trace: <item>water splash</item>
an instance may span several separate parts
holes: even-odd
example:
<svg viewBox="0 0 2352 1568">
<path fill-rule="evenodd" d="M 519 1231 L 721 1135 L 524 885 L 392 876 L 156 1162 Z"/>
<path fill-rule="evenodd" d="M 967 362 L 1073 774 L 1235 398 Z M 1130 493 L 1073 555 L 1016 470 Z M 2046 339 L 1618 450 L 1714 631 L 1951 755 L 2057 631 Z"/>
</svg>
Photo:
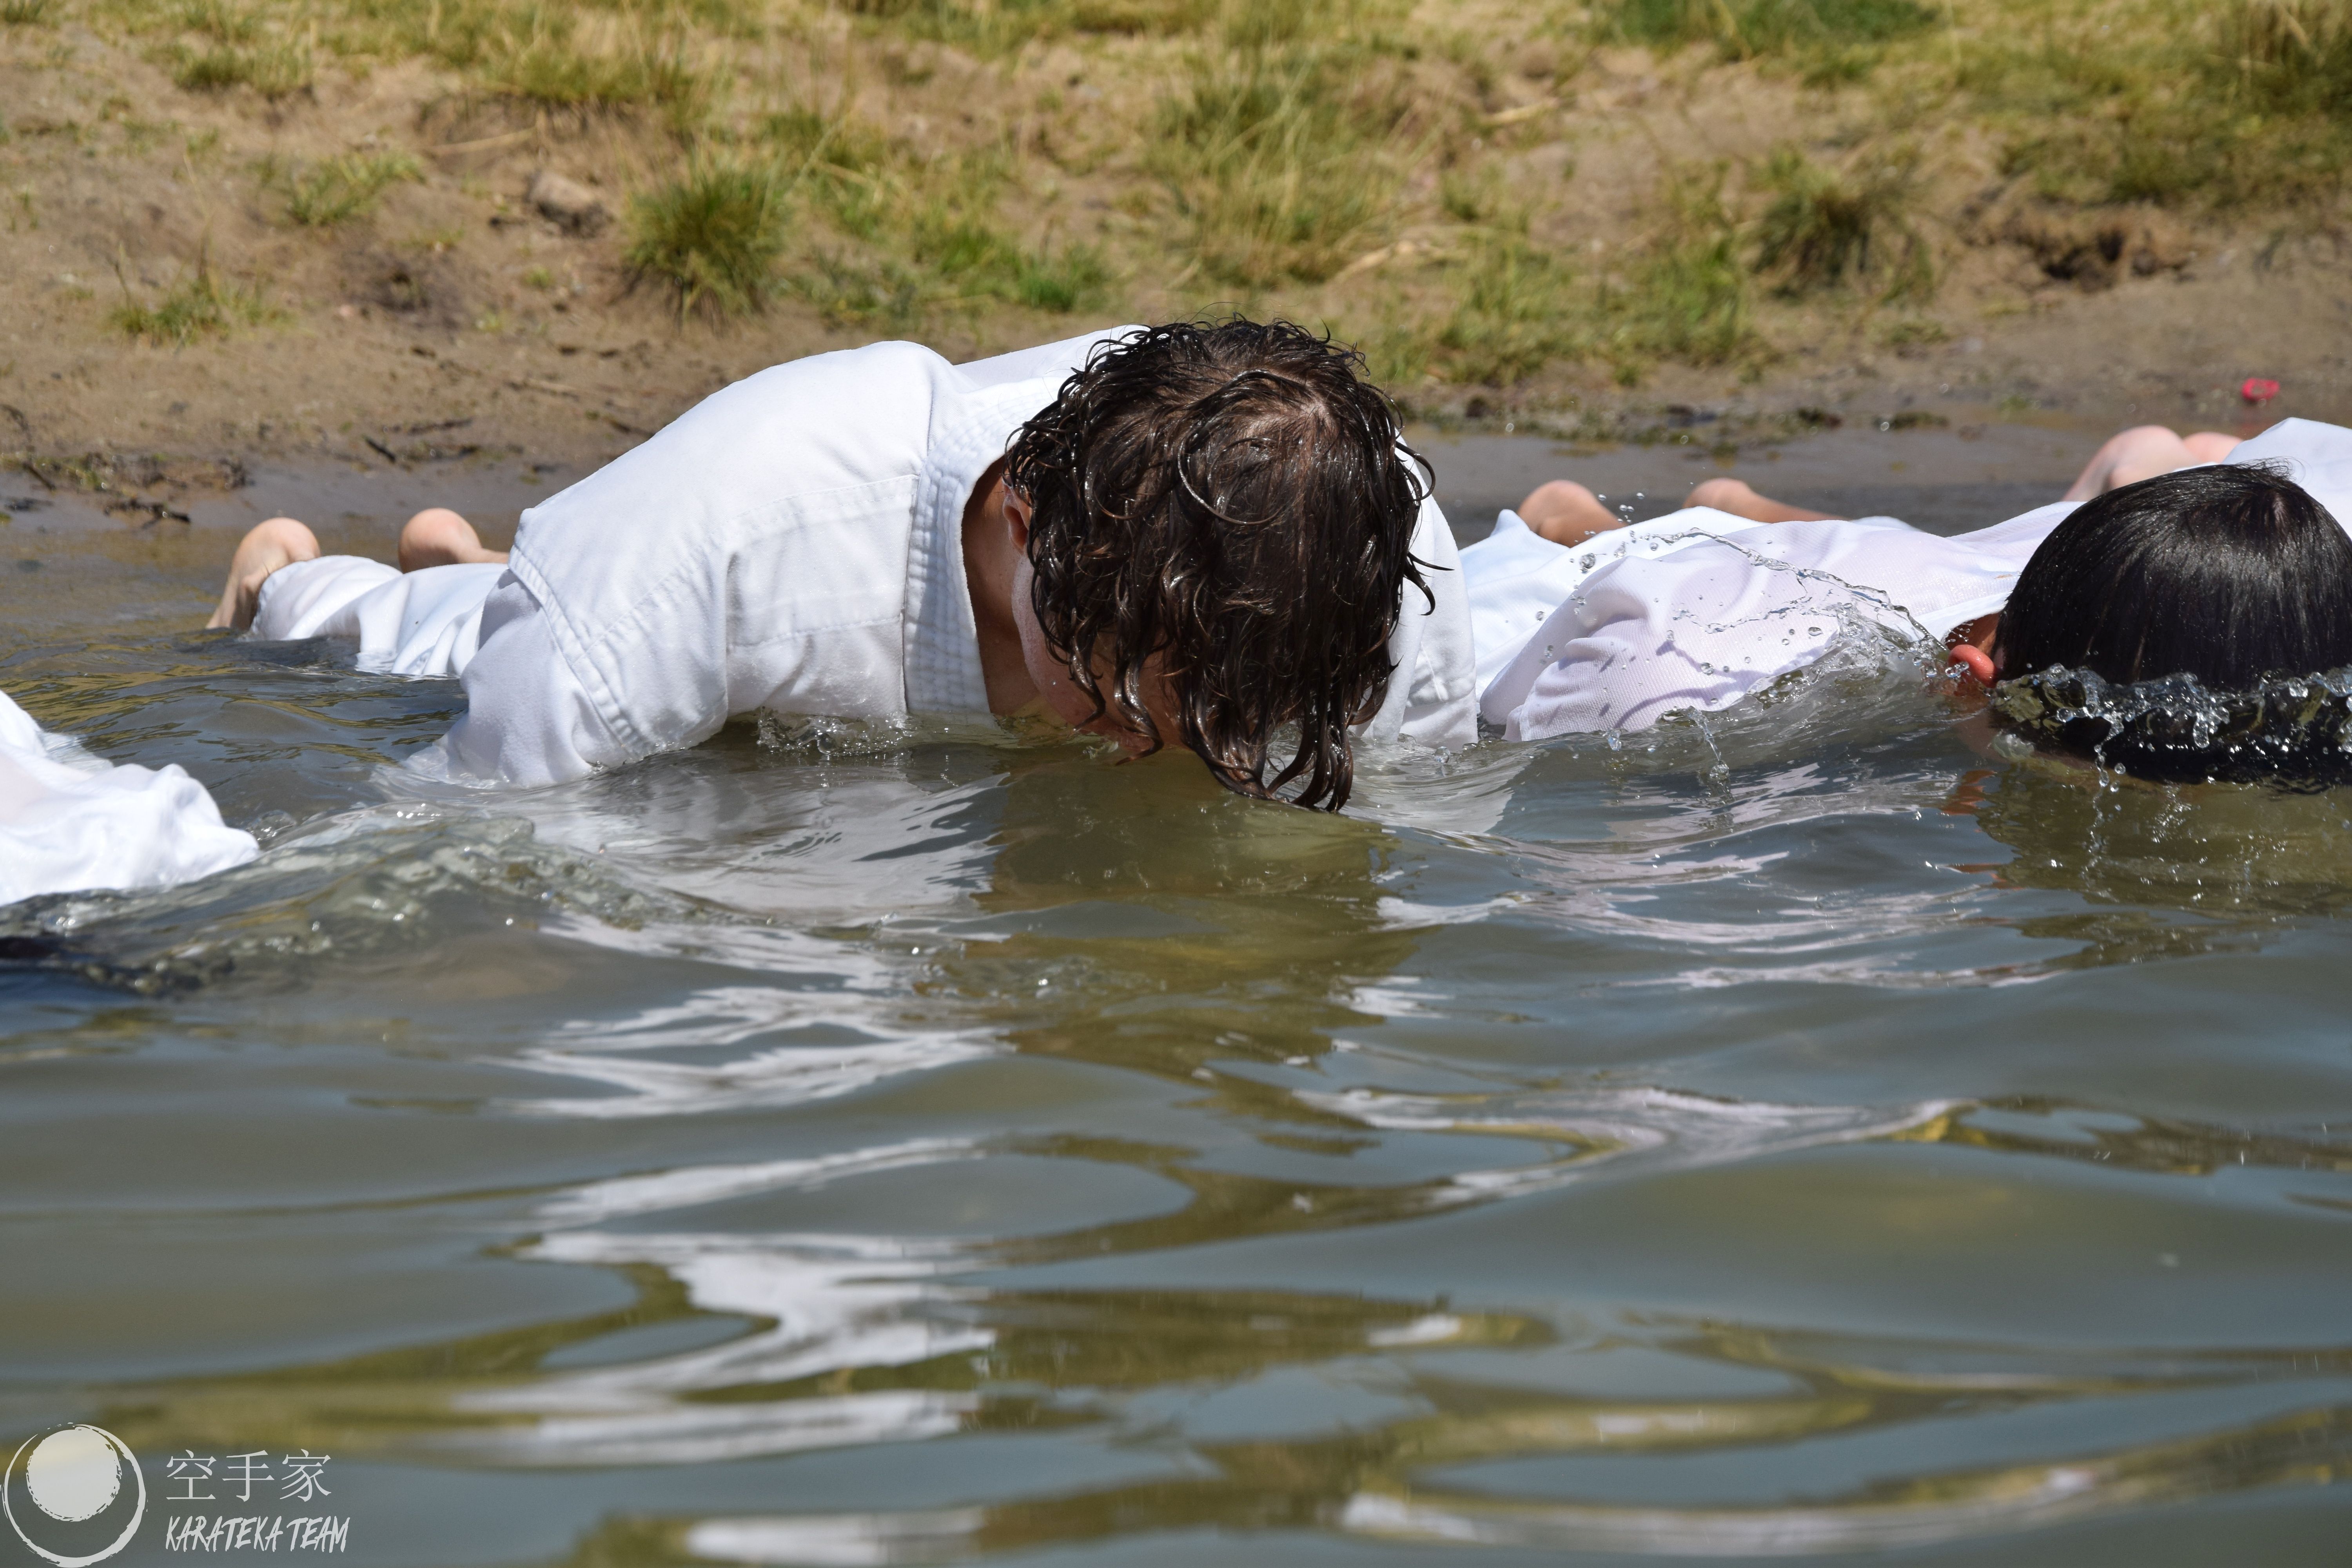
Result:
<svg viewBox="0 0 2352 1568">
<path fill-rule="evenodd" d="M 2132 683 L 2109 682 L 2092 670 L 2057 667 L 2000 683 L 1991 700 L 1999 721 L 2042 744 L 2094 759 L 2116 772 L 2166 783 L 2273 782 L 2288 788 L 2322 789 L 2352 778 L 2352 668 L 2315 674 L 2276 677 L 2242 691 L 2214 690 L 2187 673 Z"/>
</svg>

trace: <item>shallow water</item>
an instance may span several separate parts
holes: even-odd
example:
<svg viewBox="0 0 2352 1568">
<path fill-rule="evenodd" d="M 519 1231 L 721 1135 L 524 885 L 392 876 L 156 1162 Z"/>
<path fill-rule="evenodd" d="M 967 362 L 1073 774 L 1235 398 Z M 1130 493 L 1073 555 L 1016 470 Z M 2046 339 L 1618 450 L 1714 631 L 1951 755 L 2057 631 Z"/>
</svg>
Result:
<svg viewBox="0 0 2352 1568">
<path fill-rule="evenodd" d="M 456 686 L 362 676 L 323 644 L 264 648 L 194 633 L 228 534 L 12 528 L 0 688 L 112 759 L 186 765 L 269 845 L 257 865 L 173 892 L 40 900 L 0 914 L 0 1436 L 90 1420 L 142 1457 L 154 1515 L 120 1562 L 164 1562 L 163 1516 L 333 1512 L 365 1563 L 1465 1563 L 1893 1557 L 1932 1563 L 2340 1563 L 2351 1531 L 2352 1068 L 2342 1001 L 2352 952 L 2352 800 L 2100 787 L 2062 768 L 1989 762 L 1903 658 L 1865 649 L 1742 710 L 1617 750 L 1592 742 L 1370 758 L 1356 808 L 1336 821 L 1223 797 L 1187 758 L 1115 767 L 1095 748 L 994 728 L 736 725 L 711 745 L 577 786 L 500 798 L 431 793 L 384 773 L 457 709 Z M 331 1500 L 171 1499 L 168 1455 L 328 1453 Z"/>
</svg>

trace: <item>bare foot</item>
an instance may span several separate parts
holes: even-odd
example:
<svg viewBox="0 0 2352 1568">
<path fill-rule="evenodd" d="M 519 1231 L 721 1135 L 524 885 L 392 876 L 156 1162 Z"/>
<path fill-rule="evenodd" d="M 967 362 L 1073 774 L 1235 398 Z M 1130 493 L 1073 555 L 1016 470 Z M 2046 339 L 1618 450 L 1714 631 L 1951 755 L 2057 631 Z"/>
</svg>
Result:
<svg viewBox="0 0 2352 1568">
<path fill-rule="evenodd" d="M 1580 543 L 1596 533 L 1622 526 L 1623 521 L 1612 512 L 1585 487 L 1569 480 L 1554 480 L 1542 485 L 1526 498 L 1516 510 L 1531 531 L 1554 543 L 1570 546 Z"/>
<path fill-rule="evenodd" d="M 414 515 L 403 528 L 398 545 L 397 564 L 404 574 L 433 566 L 465 563 L 504 563 L 508 553 L 486 549 L 473 527 L 462 516 L 446 508 L 431 508 Z"/>
<path fill-rule="evenodd" d="M 248 630 L 256 614 L 260 587 L 270 574 L 287 564 L 318 558 L 321 552 L 313 532 L 297 520 L 279 516 L 257 524 L 244 536 L 232 559 L 220 604 L 207 623 L 207 629 Z"/>
<path fill-rule="evenodd" d="M 1692 489 L 1685 502 L 1685 507 L 1706 507 L 1759 522 L 1829 520 L 1829 515 L 1793 507 L 1759 494 L 1744 481 L 1725 475 L 1702 481 Z"/>
</svg>

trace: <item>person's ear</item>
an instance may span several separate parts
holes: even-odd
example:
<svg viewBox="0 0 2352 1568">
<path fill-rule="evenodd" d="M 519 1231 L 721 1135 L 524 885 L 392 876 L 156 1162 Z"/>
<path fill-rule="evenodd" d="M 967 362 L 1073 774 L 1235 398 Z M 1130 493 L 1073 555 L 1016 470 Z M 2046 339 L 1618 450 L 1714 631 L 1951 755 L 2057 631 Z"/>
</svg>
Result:
<svg viewBox="0 0 2352 1568">
<path fill-rule="evenodd" d="M 1990 689 L 1994 683 L 1996 671 L 1992 659 L 1983 649 L 1964 641 L 1948 650 L 1950 662 L 1958 666 L 1981 687 Z"/>
<path fill-rule="evenodd" d="M 1033 508 L 1024 495 L 1008 486 L 1003 490 L 1003 512 L 1013 545 L 1018 554 L 1026 556 Z"/>
</svg>

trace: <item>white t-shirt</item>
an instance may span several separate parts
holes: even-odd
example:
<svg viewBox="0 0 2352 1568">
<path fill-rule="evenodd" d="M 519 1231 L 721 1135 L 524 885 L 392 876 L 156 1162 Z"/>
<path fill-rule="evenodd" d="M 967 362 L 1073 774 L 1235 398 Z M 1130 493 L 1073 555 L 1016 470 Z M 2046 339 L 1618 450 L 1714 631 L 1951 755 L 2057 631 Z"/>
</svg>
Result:
<svg viewBox="0 0 2352 1568">
<path fill-rule="evenodd" d="M 961 512 L 972 489 L 1020 426 L 1049 404 L 1098 342 L 1137 330 L 1126 327 L 960 366 L 915 343 L 891 342 L 780 364 L 715 394 L 635 449 L 525 514 L 508 568 L 438 568 L 404 576 L 343 556 L 285 568 L 265 582 L 257 637 L 356 637 L 363 665 L 415 675 L 459 674 L 469 710 L 442 742 L 411 762 L 457 778 L 529 785 L 557 782 L 706 740 L 732 715 L 761 710 L 861 719 L 989 711 L 961 550 Z M 1471 630 L 1453 538 L 1434 501 L 1423 505 L 1411 548 L 1428 566 L 1435 609 L 1410 589 L 1390 650 L 1399 674 L 1367 732 L 1457 747 L 1476 739 Z"/>
<path fill-rule="evenodd" d="M 216 805 L 203 786 L 174 764 L 160 769 L 105 763 L 65 737 L 44 731 L 11 700 L 0 693 L 0 904 L 44 893 L 162 886 L 185 881 L 252 860 L 258 851 L 252 836 L 224 826 Z"/>
<path fill-rule="evenodd" d="M 1762 524 L 1693 508 L 1570 548 L 1543 542 L 1506 513 L 1510 527 L 1463 552 L 1478 646 L 1482 716 L 1518 741 L 1571 732 L 1645 730 L 1672 711 L 1718 711 L 1764 683 L 1819 658 L 1848 620 L 1936 637 L 2003 606 L 2024 563 L 2076 503 L 2056 502 L 1976 532 L 1944 539 L 1886 518 Z M 2231 464 L 2277 459 L 2340 521 L 2352 517 L 2352 429 L 2291 419 L 2236 448 Z M 1530 632 L 1542 595 L 1560 595 Z"/>
</svg>

